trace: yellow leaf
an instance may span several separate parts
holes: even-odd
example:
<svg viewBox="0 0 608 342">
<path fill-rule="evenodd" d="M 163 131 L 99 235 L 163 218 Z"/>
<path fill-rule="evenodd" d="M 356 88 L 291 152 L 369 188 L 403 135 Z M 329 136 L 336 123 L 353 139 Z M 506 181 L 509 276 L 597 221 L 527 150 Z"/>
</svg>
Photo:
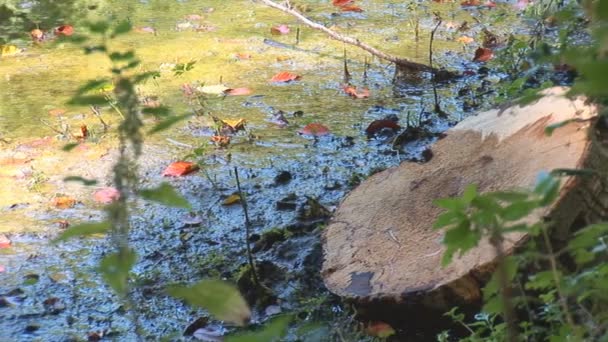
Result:
<svg viewBox="0 0 608 342">
<path fill-rule="evenodd" d="M 10 56 L 18 54 L 20 52 L 22 52 L 16 46 L 12 45 L 0 45 L 0 55 L 3 56 Z"/>
<path fill-rule="evenodd" d="M 228 205 L 232 205 L 240 202 L 241 198 L 239 194 L 232 194 L 225 199 L 222 204 L 228 206 Z"/>
<path fill-rule="evenodd" d="M 221 120 L 223 124 L 224 124 L 236 131 L 243 129 L 244 129 L 244 127 L 246 120 L 242 118 L 238 119 L 231 119 Z"/>
</svg>

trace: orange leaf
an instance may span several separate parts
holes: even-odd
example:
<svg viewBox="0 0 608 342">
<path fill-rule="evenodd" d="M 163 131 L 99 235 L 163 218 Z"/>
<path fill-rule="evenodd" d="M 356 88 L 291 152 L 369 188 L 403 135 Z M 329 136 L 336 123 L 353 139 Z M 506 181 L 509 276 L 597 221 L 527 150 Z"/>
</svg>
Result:
<svg viewBox="0 0 608 342">
<path fill-rule="evenodd" d="M 355 0 L 332 0 L 332 3 L 334 6 L 341 7 L 352 3 Z"/>
<path fill-rule="evenodd" d="M 346 85 L 342 87 L 346 94 L 347 94 L 354 98 L 360 99 L 364 98 L 368 98 L 370 95 L 370 90 L 366 88 L 364 89 L 360 92 L 357 91 L 356 87 L 354 87 L 350 85 Z"/>
<path fill-rule="evenodd" d="M 65 114 L 67 110 L 59 108 L 55 108 L 48 111 L 48 114 L 52 116 L 60 116 Z"/>
<path fill-rule="evenodd" d="M 135 32 L 140 33 L 150 33 L 154 34 L 156 33 L 156 29 L 153 28 L 148 26 L 144 26 L 146 27 L 136 27 L 134 30 Z"/>
<path fill-rule="evenodd" d="M 61 36 L 61 35 L 65 36 L 69 36 L 73 35 L 74 31 L 74 30 L 73 26 L 69 25 L 63 25 L 56 28 L 55 29 L 55 33 L 57 36 Z"/>
<path fill-rule="evenodd" d="M 35 29 L 30 32 L 31 39 L 39 41 L 42 40 L 44 37 L 44 33 L 42 30 L 38 29 Z"/>
<path fill-rule="evenodd" d="M 56 208 L 62 209 L 66 209 L 71 208 L 76 204 L 76 200 L 74 198 L 67 196 L 59 196 L 55 198 L 54 197 L 53 204 Z"/>
<path fill-rule="evenodd" d="M 111 203 L 120 198 L 120 192 L 116 189 L 112 187 L 106 187 L 108 188 L 104 188 L 100 189 L 94 193 L 94 200 L 99 203 L 107 204 Z"/>
<path fill-rule="evenodd" d="M 321 124 L 317 123 L 310 123 L 300 130 L 299 133 L 306 135 L 319 136 L 330 134 L 330 130 L 325 126 Z"/>
<path fill-rule="evenodd" d="M 81 140 L 82 140 L 86 139 L 89 135 L 88 129 L 86 125 L 85 126 L 84 124 L 80 126 L 80 132 L 74 135 L 76 139 Z"/>
<path fill-rule="evenodd" d="M 381 120 L 375 120 L 372 122 L 370 124 L 366 129 L 366 134 L 369 136 L 367 137 L 372 136 L 382 129 L 385 128 L 389 128 L 395 131 L 401 129 L 400 125 L 398 125 L 395 121 L 384 119 Z"/>
<path fill-rule="evenodd" d="M 221 147 L 225 147 L 229 145 L 231 140 L 229 136 L 221 136 L 217 135 L 219 136 L 212 136 L 210 140 L 218 146 Z"/>
<path fill-rule="evenodd" d="M 341 11 L 346 12 L 363 12 L 363 9 L 356 5 L 346 5 L 340 7 Z"/>
<path fill-rule="evenodd" d="M 473 59 L 473 61 L 480 62 L 485 62 L 493 58 L 493 53 L 491 49 L 486 48 L 482 48 L 480 47 L 475 51 L 475 55 Z"/>
<path fill-rule="evenodd" d="M 0 234 L 0 249 L 7 248 L 9 248 L 11 245 L 11 240 L 6 237 L 6 235 L 2 234 Z"/>
<path fill-rule="evenodd" d="M 248 60 L 252 58 L 252 55 L 247 53 L 236 53 L 235 56 L 237 59 L 242 60 Z"/>
<path fill-rule="evenodd" d="M 301 76 L 289 72 L 283 71 L 284 72 L 280 72 L 272 77 L 271 82 L 288 82 L 298 80 L 302 77 Z"/>
<path fill-rule="evenodd" d="M 244 87 L 240 87 L 242 88 L 234 88 L 224 91 L 225 94 L 231 96 L 245 95 L 249 95 L 253 92 L 252 91 L 250 88 Z"/>
<path fill-rule="evenodd" d="M 462 36 L 458 38 L 457 37 L 456 41 L 463 44 L 469 44 L 474 42 L 474 39 L 470 37 L 466 36 Z"/>
<path fill-rule="evenodd" d="M 175 177 L 184 176 L 195 171 L 199 169 L 198 165 L 191 162 L 182 161 L 178 161 L 169 165 L 163 172 L 162 176 L 173 176 Z"/>
<path fill-rule="evenodd" d="M 382 338 L 386 338 L 395 334 L 395 330 L 388 324 L 383 322 L 373 322 L 368 325 L 365 330 L 368 335 L 374 336 Z"/>
<path fill-rule="evenodd" d="M 481 4 L 480 0 L 466 0 L 462 2 L 461 1 L 461 6 L 464 7 L 480 6 Z"/>
</svg>

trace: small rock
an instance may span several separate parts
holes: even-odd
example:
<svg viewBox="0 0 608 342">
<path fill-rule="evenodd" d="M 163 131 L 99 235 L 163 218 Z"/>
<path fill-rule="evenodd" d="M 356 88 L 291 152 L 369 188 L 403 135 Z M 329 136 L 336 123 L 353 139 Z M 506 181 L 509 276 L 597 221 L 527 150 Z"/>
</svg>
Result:
<svg viewBox="0 0 608 342">
<path fill-rule="evenodd" d="M 282 211 L 292 211 L 296 209 L 297 207 L 297 198 L 295 194 L 291 194 L 286 197 L 276 202 L 276 209 Z"/>
<path fill-rule="evenodd" d="M 280 306 L 276 305 L 271 305 L 267 307 L 266 306 L 265 312 L 266 316 L 270 316 L 278 314 L 282 312 L 282 310 Z"/>
<path fill-rule="evenodd" d="M 36 324 L 30 324 L 26 326 L 24 330 L 26 334 L 27 333 L 32 333 L 40 329 L 40 326 Z"/>
<path fill-rule="evenodd" d="M 288 183 L 292 179 L 292 175 L 290 172 L 286 171 L 282 171 L 277 174 L 274 179 L 275 183 L 279 185 Z"/>
</svg>

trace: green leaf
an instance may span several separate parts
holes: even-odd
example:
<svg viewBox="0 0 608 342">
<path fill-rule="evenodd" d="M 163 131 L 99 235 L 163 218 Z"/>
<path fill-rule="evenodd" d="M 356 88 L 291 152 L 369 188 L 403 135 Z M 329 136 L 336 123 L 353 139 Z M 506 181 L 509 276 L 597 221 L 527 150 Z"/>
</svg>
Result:
<svg viewBox="0 0 608 342">
<path fill-rule="evenodd" d="M 107 21 L 96 21 L 98 22 L 93 22 L 89 23 L 89 30 L 93 33 L 103 34 L 106 33 L 109 28 L 109 25 Z"/>
<path fill-rule="evenodd" d="M 226 337 L 225 342 L 267 342 L 278 341 L 286 334 L 288 325 L 292 319 L 291 315 L 274 318 L 271 322 L 264 324 L 262 329 L 250 332 L 241 333 L 236 335 Z"/>
<path fill-rule="evenodd" d="M 203 308 L 208 311 L 218 319 L 233 323 L 242 326 L 248 321 L 251 315 L 250 309 L 238 290 L 233 285 L 221 280 L 203 280 L 189 287 L 185 286 L 174 285 L 167 288 L 167 292 L 172 296 L 185 300 L 189 304 Z"/>
<path fill-rule="evenodd" d="M 110 222 L 104 221 L 105 222 L 93 223 L 86 223 L 73 226 L 64 231 L 63 233 L 53 240 L 53 244 L 54 243 L 67 240 L 74 237 L 80 237 L 94 234 L 98 234 L 105 233 L 110 230 L 112 226 Z"/>
<path fill-rule="evenodd" d="M 433 202 L 436 206 L 453 211 L 463 211 L 466 209 L 467 205 L 462 199 L 458 198 L 444 198 L 442 199 L 438 199 Z"/>
<path fill-rule="evenodd" d="M 150 78 L 155 79 L 161 77 L 161 76 L 160 72 L 156 71 L 151 71 L 153 72 L 147 72 L 136 75 L 133 79 L 133 83 L 136 84 L 147 81 Z"/>
<path fill-rule="evenodd" d="M 113 37 L 127 33 L 131 31 L 132 27 L 131 23 L 128 21 L 122 21 L 115 27 L 113 31 L 112 36 Z"/>
<path fill-rule="evenodd" d="M 70 105 L 104 105 L 108 104 L 108 100 L 105 96 L 101 95 L 94 95 L 90 96 L 77 96 L 70 99 L 67 103 Z"/>
<path fill-rule="evenodd" d="M 78 143 L 68 143 L 62 147 L 62 150 L 66 152 L 69 152 L 75 148 L 80 144 Z"/>
<path fill-rule="evenodd" d="M 76 95 L 82 95 L 91 91 L 104 89 L 108 84 L 112 84 L 110 79 L 100 79 L 98 80 L 89 80 L 86 84 L 82 86 L 76 91 Z"/>
<path fill-rule="evenodd" d="M 467 205 L 470 204 L 477 194 L 477 185 L 473 184 L 469 184 L 465 189 L 462 196 L 462 201 L 464 201 Z"/>
<path fill-rule="evenodd" d="M 433 228 L 437 229 L 454 224 L 458 224 L 461 220 L 466 219 L 466 216 L 462 213 L 458 211 L 450 211 L 442 214 L 438 216 L 434 223 Z"/>
<path fill-rule="evenodd" d="M 83 185 L 88 186 L 96 185 L 97 184 L 97 180 L 92 180 L 86 179 L 82 177 L 78 176 L 67 176 L 69 177 L 65 177 L 63 181 L 66 182 L 81 182 Z"/>
<path fill-rule="evenodd" d="M 566 120 L 549 125 L 545 127 L 544 131 L 546 136 L 551 136 L 553 132 L 557 129 L 562 127 L 570 123 L 575 121 L 575 119 L 569 119 L 567 120 Z"/>
<path fill-rule="evenodd" d="M 162 106 L 158 106 L 160 107 L 150 108 L 144 108 L 142 111 L 143 114 L 152 115 L 156 117 L 162 117 L 169 116 L 170 114 L 170 110 L 168 107 Z"/>
<path fill-rule="evenodd" d="M 109 54 L 109 57 L 111 61 L 115 62 L 131 60 L 135 57 L 135 54 L 133 50 L 128 51 L 123 53 L 119 52 L 113 52 Z"/>
<path fill-rule="evenodd" d="M 190 209 L 191 207 L 190 203 L 183 197 L 175 191 L 175 190 L 169 183 L 163 182 L 156 188 L 140 190 L 139 194 L 142 198 L 169 206 Z"/>
<path fill-rule="evenodd" d="M 100 263 L 99 270 L 106 281 L 119 295 L 127 295 L 129 273 L 136 261 L 136 253 L 131 250 L 124 250 L 119 252 L 105 256 Z"/>
<path fill-rule="evenodd" d="M 458 252 L 462 255 L 477 245 L 481 237 L 480 232 L 470 229 L 470 222 L 465 219 L 457 226 L 446 231 L 443 240 L 443 244 L 447 246 L 447 247 L 442 260 L 442 265 L 445 266 L 450 263 L 455 253 Z"/>
<path fill-rule="evenodd" d="M 493 192 L 489 194 L 488 195 L 498 200 L 508 202 L 513 202 L 526 200 L 529 196 L 527 193 L 512 191 L 496 191 L 498 192 Z"/>
<path fill-rule="evenodd" d="M 165 130 L 169 128 L 173 125 L 191 116 L 191 114 L 183 114 L 185 115 L 173 116 L 172 116 L 162 121 L 155 125 L 152 129 L 147 132 L 147 134 L 154 134 L 161 131 Z"/>
<path fill-rule="evenodd" d="M 96 52 L 104 53 L 107 52 L 107 47 L 104 45 L 99 45 L 95 46 L 90 46 L 84 47 L 84 53 L 88 55 Z"/>
<path fill-rule="evenodd" d="M 518 201 L 520 202 L 515 202 L 509 205 L 502 210 L 499 214 L 504 220 L 511 221 L 516 221 L 525 217 L 531 213 L 534 210 L 538 208 L 538 202 L 534 201 Z"/>
<path fill-rule="evenodd" d="M 529 280 L 525 283 L 525 288 L 531 290 L 543 290 L 553 288 L 556 286 L 553 275 L 552 271 L 543 271 L 535 274 L 529 277 Z M 562 278 L 561 271 L 560 273 L 558 269 L 558 279 Z"/>
</svg>

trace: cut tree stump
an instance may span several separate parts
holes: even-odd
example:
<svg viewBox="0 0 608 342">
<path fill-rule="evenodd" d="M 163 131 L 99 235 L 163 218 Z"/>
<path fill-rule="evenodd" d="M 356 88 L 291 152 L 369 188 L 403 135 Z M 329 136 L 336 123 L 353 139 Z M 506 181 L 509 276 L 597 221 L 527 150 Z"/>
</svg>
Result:
<svg viewBox="0 0 608 342">
<path fill-rule="evenodd" d="M 431 227 L 441 210 L 432 203 L 436 199 L 460 195 L 468 184 L 477 184 L 480 192 L 533 188 L 540 172 L 558 169 L 592 168 L 596 170 L 608 170 L 605 154 L 598 151 L 590 141 L 589 129 L 597 112 L 595 107 L 587 105 L 582 98 L 570 100 L 562 96 L 566 91 L 565 87 L 545 90 L 545 96 L 535 103 L 524 107 L 514 106 L 505 110 L 491 110 L 466 119 L 448 131 L 445 137 L 432 146 L 433 158 L 425 164 L 407 162 L 373 175 L 350 193 L 339 206 L 324 234 L 324 261 L 322 275 L 326 285 L 331 292 L 360 304 L 377 302 L 397 304 L 434 310 L 438 314 L 455 306 L 479 303 L 481 289 L 495 267 L 495 252 L 487 240 L 443 268 L 440 263 L 445 249 L 441 242 L 444 231 Z M 605 217 L 607 197 L 603 191 L 604 177 L 596 176 L 589 179 L 570 177 L 563 179 L 559 199 L 552 207 L 535 211 L 527 220 L 535 222 L 548 216 L 556 221 L 557 226 L 568 229 L 590 203 L 595 203 L 595 213 Z M 504 249 L 510 252 L 526 240 L 525 233 L 509 235 Z M 547 126 L 565 120 L 574 121 L 557 129 L 549 137 L 544 131 Z"/>
</svg>

